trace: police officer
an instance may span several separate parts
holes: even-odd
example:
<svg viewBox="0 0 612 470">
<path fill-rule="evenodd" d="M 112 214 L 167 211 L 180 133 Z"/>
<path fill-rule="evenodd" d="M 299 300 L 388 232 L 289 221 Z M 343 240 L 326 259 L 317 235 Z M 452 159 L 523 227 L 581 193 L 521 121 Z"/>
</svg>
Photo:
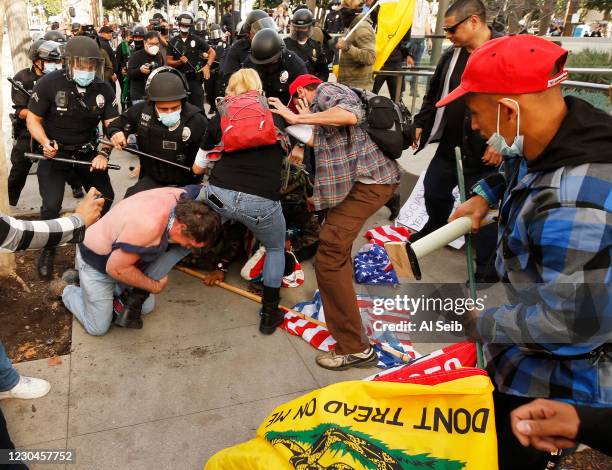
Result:
<svg viewBox="0 0 612 470">
<path fill-rule="evenodd" d="M 148 31 L 145 36 L 145 41 L 144 48 L 133 53 L 128 62 L 128 76 L 130 84 L 130 96 L 132 104 L 145 99 L 145 85 L 151 72 L 157 68 L 163 65 L 163 58 L 160 52 L 160 37 L 158 31 Z"/>
<path fill-rule="evenodd" d="M 327 58 L 320 43 L 310 37 L 313 23 L 313 13 L 308 9 L 304 8 L 296 11 L 291 20 L 291 27 L 290 36 L 284 39 L 285 45 L 288 50 L 292 51 L 302 59 L 306 65 L 309 74 L 315 75 L 324 82 L 328 81 L 329 73 Z"/>
<path fill-rule="evenodd" d="M 16 206 L 33 162 L 25 158 L 24 153 L 33 151 L 30 133 L 29 133 L 26 126 L 27 108 L 29 100 L 29 96 L 13 87 L 10 92 L 15 112 L 12 117 L 14 143 L 11 153 L 11 160 L 12 166 L 9 174 L 8 185 L 9 205 Z M 26 68 L 20 71 L 12 78 L 18 83 L 31 94 L 37 80 L 45 74 L 61 68 L 62 51 L 60 43 L 39 39 L 32 44 L 29 54 L 33 64 L 30 68 Z"/>
<path fill-rule="evenodd" d="M 204 101 L 204 92 L 202 86 L 202 78 L 206 79 L 210 78 L 210 70 L 215 58 L 215 52 L 206 41 L 191 33 L 191 29 L 194 25 L 194 20 L 190 13 L 183 13 L 177 16 L 180 33 L 169 41 L 169 48 L 167 58 L 167 65 L 175 68 L 181 72 L 186 76 L 190 92 L 189 98 L 189 102 L 203 109 Z"/>
<path fill-rule="evenodd" d="M 190 171 L 199 148 L 201 139 L 207 129 L 207 121 L 201 109 L 187 102 L 187 85 L 184 77 L 176 70 L 166 66 L 157 69 L 151 73 L 146 85 L 146 101 L 135 104 L 109 125 L 107 132 L 116 148 L 122 148 L 127 145 L 126 134 L 135 132 L 139 150 L 172 162 L 187 166 L 186 170 L 152 159 L 144 157 L 139 158 L 141 167 L 138 182 L 127 190 L 125 198 L 141 191 L 167 186 L 183 186 L 196 183 L 199 179 Z"/>
<path fill-rule="evenodd" d="M 201 18 L 196 19 L 194 28 L 195 34 L 203 40 L 206 41 L 208 38 L 208 31 L 207 24 L 205 19 L 200 17 Z"/>
<path fill-rule="evenodd" d="M 218 83 L 220 80 L 220 66 L 226 53 L 228 46 L 224 35 L 220 25 L 216 24 L 211 24 L 209 32 L 209 44 L 215 49 L 216 59 L 212 66 L 210 78 L 206 80 L 204 84 L 207 100 L 210 106 L 210 112 L 211 114 L 216 112 L 216 99 L 218 95 Z"/>
<path fill-rule="evenodd" d="M 331 0 L 329 4 L 330 8 L 327 13 L 324 24 L 323 30 L 330 34 L 339 34 L 343 32 L 344 28 L 342 19 L 341 8 L 341 4 L 340 0 Z"/>
<path fill-rule="evenodd" d="M 52 41 L 62 44 L 60 45 L 64 45 L 67 41 L 67 39 L 66 35 L 62 32 L 58 30 L 49 30 L 44 34 L 43 39 L 48 41 Z"/>
<path fill-rule="evenodd" d="M 252 68 L 257 71 L 262 82 L 264 91 L 267 97 L 276 97 L 284 103 L 288 103 L 290 97 L 289 86 L 298 76 L 308 73 L 305 64 L 299 56 L 285 48 L 283 41 L 275 29 L 264 29 L 257 32 L 253 38 L 250 53 L 243 65 L 244 68 Z"/>
<path fill-rule="evenodd" d="M 223 95 L 230 76 L 242 67 L 243 62 L 247 59 L 251 48 L 251 41 L 254 35 L 261 29 L 268 28 L 277 29 L 276 23 L 264 10 L 255 9 L 250 12 L 242 25 L 239 33 L 242 37 L 232 44 L 228 50 L 220 66 L 220 79 L 218 89 L 219 95 Z M 253 27 L 256 22 L 257 24 Z"/>
<path fill-rule="evenodd" d="M 71 26 L 71 33 L 72 37 L 74 37 L 80 35 L 81 31 L 81 24 L 77 22 L 73 22 Z"/>
<path fill-rule="evenodd" d="M 95 144 L 100 120 L 106 126 L 118 116 L 118 107 L 113 90 L 102 78 L 103 61 L 100 49 L 93 39 L 81 35 L 71 39 L 66 46 L 64 68 L 45 75 L 36 84 L 28 106 L 27 126 L 33 139 L 42 145 L 43 153 L 48 159 L 40 162 L 38 169 L 39 190 L 42 199 L 41 218 L 45 220 L 57 218 L 61 209 L 66 178 L 72 170 L 76 171 L 87 190 L 95 186 L 106 200 L 103 209 L 103 213 L 110 209 L 114 195 L 108 174 L 106 170 L 110 149 L 97 149 Z M 44 249 L 39 259 L 38 270 L 42 278 L 50 279 L 53 273 L 54 249 Z M 53 161 L 55 156 L 90 161 L 92 166 L 76 165 Z"/>
</svg>

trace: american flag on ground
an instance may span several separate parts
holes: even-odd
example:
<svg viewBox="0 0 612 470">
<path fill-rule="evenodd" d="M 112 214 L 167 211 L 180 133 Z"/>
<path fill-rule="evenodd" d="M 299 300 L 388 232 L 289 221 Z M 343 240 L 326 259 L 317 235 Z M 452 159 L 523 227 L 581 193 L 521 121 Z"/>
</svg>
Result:
<svg viewBox="0 0 612 470">
<path fill-rule="evenodd" d="M 385 351 L 382 347 L 391 348 L 415 358 L 419 357 L 406 333 L 398 333 L 386 331 L 382 332 L 376 331 L 373 325 L 375 321 L 390 322 L 396 323 L 409 320 L 409 312 L 403 311 L 386 311 L 381 315 L 374 313 L 374 298 L 368 296 L 358 295 L 357 301 L 366 333 L 378 353 L 379 360 L 377 366 L 381 368 L 387 368 L 405 364 L 395 356 Z M 302 338 L 316 348 L 325 352 L 332 351 L 337 343 L 326 328 L 287 312 L 282 328 L 291 333 Z M 325 322 L 324 312 L 319 292 L 316 291 L 313 300 L 299 303 L 292 309 L 321 322 Z"/>
<path fill-rule="evenodd" d="M 355 257 L 354 262 L 354 272 L 355 282 L 362 284 L 398 284 L 399 281 L 384 247 L 371 243 L 366 243 L 359 251 Z"/>
<path fill-rule="evenodd" d="M 376 227 L 367 231 L 364 235 L 368 242 L 383 246 L 387 242 L 402 242 L 408 241 L 412 232 L 410 229 L 400 226 L 385 225 L 383 226 Z"/>
</svg>

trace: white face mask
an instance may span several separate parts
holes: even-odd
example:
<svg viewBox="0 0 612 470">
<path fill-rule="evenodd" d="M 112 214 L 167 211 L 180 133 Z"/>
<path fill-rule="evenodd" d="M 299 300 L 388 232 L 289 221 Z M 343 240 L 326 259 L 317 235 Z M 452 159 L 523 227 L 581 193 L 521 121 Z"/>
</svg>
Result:
<svg viewBox="0 0 612 470">
<path fill-rule="evenodd" d="M 154 56 L 158 54 L 159 50 L 159 46 L 157 45 L 153 45 L 151 46 L 147 46 L 147 48 L 146 49 L 148 54 Z"/>
<path fill-rule="evenodd" d="M 519 134 L 520 128 L 520 107 L 518 102 L 509 98 L 502 98 L 513 102 L 517 107 L 517 124 L 516 135 L 511 146 L 508 146 L 505 140 L 499 131 L 500 127 L 500 114 L 501 104 L 498 104 L 496 132 L 488 139 L 487 144 L 491 146 L 497 152 L 505 156 L 523 156 L 523 144 L 524 136 Z"/>
<path fill-rule="evenodd" d="M 180 32 L 184 33 L 188 33 L 190 29 L 189 27 L 180 27 Z"/>
</svg>

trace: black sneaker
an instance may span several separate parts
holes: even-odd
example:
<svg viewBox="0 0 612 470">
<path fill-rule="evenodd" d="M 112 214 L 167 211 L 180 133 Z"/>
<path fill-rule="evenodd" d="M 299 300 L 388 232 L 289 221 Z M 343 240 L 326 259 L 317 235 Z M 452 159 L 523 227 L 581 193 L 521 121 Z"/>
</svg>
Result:
<svg viewBox="0 0 612 470">
<path fill-rule="evenodd" d="M 80 199 L 84 197 L 84 193 L 82 187 L 78 186 L 79 187 L 75 186 L 71 188 L 72 190 L 73 197 L 76 199 Z"/>
</svg>

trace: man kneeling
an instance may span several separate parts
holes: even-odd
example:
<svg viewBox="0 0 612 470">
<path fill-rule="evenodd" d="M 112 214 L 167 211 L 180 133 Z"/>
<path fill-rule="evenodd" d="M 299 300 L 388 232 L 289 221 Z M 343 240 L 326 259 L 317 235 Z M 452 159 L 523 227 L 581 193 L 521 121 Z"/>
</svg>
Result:
<svg viewBox="0 0 612 470">
<path fill-rule="evenodd" d="M 217 239 L 221 224 L 219 216 L 204 203 L 195 201 L 181 188 L 160 188 L 139 193 L 120 202 L 95 224 L 87 229 L 83 243 L 78 246 L 76 258 L 80 287 L 76 287 L 76 275 L 70 276 L 64 275 L 60 287 L 63 302 L 89 333 L 93 335 L 102 335 L 107 332 L 113 319 L 114 308 L 117 314 L 115 324 L 132 328 L 142 328 L 141 313 L 150 313 L 155 303 L 152 295 L 161 292 L 167 284 L 167 275 L 174 265 L 193 248 L 201 248 Z M 169 244 L 179 244 L 182 248 L 168 250 Z"/>
</svg>

